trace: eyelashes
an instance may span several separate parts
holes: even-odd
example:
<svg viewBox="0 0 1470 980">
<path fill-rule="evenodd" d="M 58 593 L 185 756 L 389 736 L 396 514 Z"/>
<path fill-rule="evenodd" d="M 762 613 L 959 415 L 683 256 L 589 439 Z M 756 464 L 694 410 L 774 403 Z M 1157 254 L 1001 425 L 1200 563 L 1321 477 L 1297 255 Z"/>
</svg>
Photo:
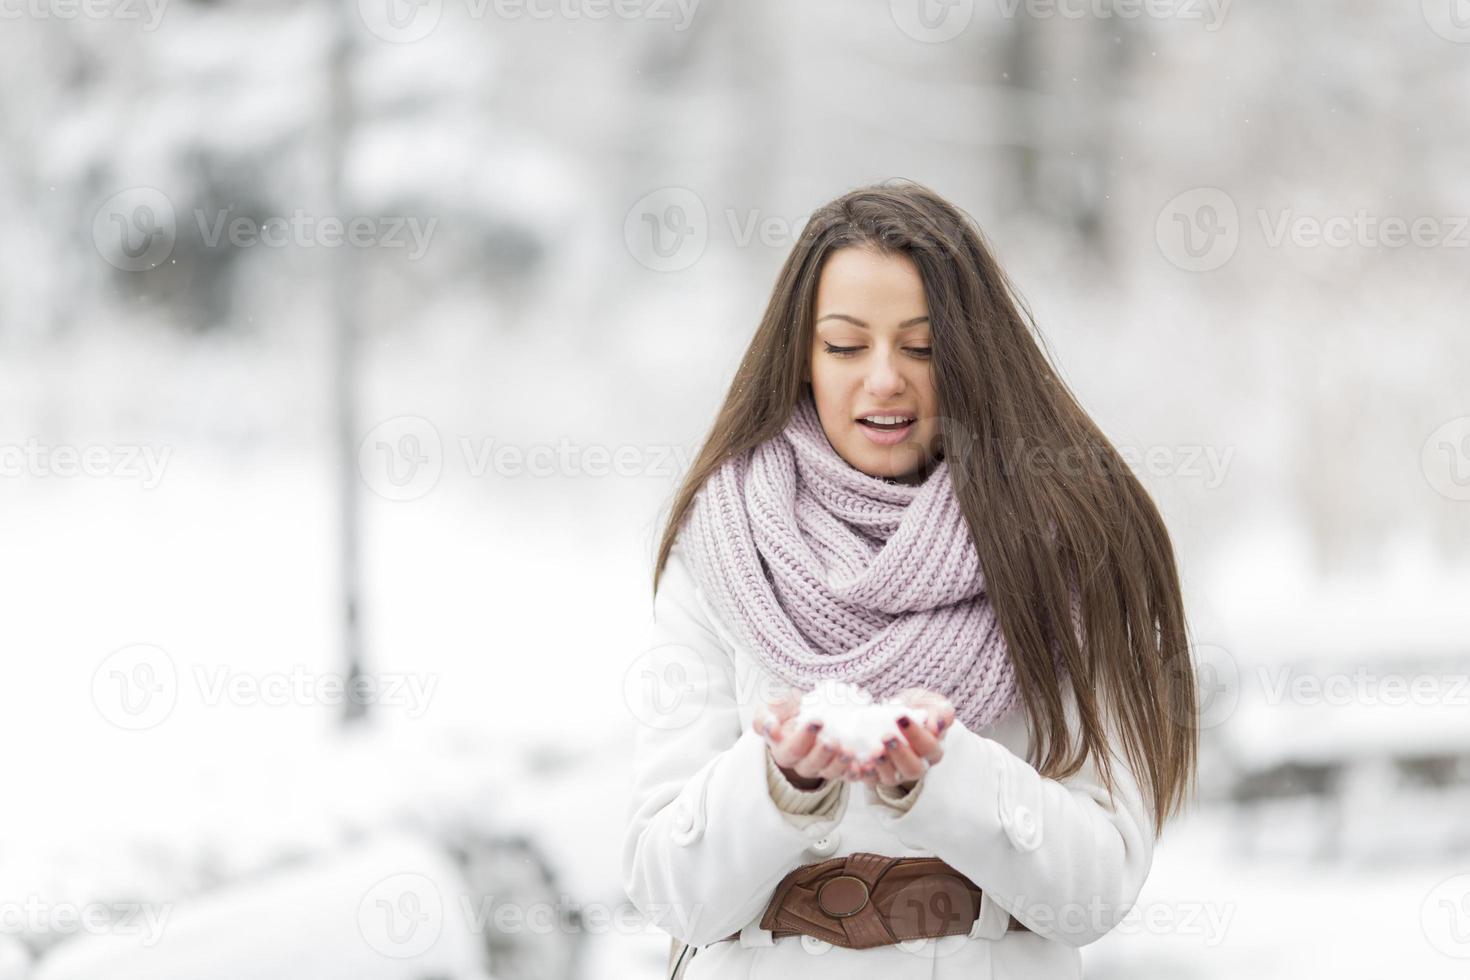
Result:
<svg viewBox="0 0 1470 980">
<path fill-rule="evenodd" d="M 841 357 L 849 356 L 863 348 L 859 347 L 848 347 L 836 346 L 824 341 L 824 346 L 827 353 Z M 924 358 L 930 357 L 932 353 L 932 347 L 924 347 L 904 348 L 917 357 Z"/>
</svg>

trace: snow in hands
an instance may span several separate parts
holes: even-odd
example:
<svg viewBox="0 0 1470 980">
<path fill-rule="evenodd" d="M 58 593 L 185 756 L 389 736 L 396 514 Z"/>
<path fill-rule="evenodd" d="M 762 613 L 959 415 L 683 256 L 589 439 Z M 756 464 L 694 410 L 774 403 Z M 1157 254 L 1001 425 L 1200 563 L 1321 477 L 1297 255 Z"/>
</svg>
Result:
<svg viewBox="0 0 1470 980">
<path fill-rule="evenodd" d="M 823 680 L 803 696 L 797 718 L 797 730 L 808 723 L 821 721 L 824 735 L 838 744 L 839 749 L 860 757 L 872 756 L 883 751 L 885 738 L 901 736 L 897 723 L 899 717 L 906 715 L 920 724 L 927 719 L 927 710 L 895 701 L 877 702 L 865 688 L 840 681 Z"/>
</svg>

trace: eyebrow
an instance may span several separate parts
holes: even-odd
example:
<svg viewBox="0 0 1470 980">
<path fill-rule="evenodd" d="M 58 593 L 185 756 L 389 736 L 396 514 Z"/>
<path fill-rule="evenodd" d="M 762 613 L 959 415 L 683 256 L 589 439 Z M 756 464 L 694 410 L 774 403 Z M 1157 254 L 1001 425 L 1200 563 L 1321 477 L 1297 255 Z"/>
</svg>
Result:
<svg viewBox="0 0 1470 980">
<path fill-rule="evenodd" d="M 816 324 L 828 319 L 838 319 L 846 321 L 865 329 L 869 329 L 869 324 L 855 317 L 841 313 L 829 313 L 817 319 Z M 898 325 L 898 329 L 903 330 L 930 321 L 926 314 L 903 321 Z"/>
</svg>

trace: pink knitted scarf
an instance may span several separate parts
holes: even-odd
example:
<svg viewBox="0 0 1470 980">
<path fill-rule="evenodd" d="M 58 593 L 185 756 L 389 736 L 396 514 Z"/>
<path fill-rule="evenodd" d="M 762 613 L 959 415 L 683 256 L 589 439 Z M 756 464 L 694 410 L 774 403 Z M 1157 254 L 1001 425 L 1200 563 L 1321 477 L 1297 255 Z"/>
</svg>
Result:
<svg viewBox="0 0 1470 980">
<path fill-rule="evenodd" d="M 691 569 L 703 592 L 756 658 L 786 683 L 805 690 L 824 678 L 864 685 L 876 698 L 888 698 L 909 687 L 923 687 L 947 696 L 967 728 L 984 728 L 1005 714 L 1020 701 L 1004 638 L 988 596 L 976 551 L 952 487 L 947 462 L 941 459 L 922 484 L 907 485 L 868 475 L 846 462 L 829 444 L 807 390 L 782 433 L 716 469 L 695 497 L 684 528 Z"/>
</svg>

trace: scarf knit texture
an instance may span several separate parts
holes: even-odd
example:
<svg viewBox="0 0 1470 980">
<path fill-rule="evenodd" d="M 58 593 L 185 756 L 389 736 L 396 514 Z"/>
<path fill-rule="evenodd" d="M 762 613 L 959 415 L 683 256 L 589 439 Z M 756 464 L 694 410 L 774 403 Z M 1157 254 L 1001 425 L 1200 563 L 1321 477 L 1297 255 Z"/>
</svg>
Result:
<svg viewBox="0 0 1470 980">
<path fill-rule="evenodd" d="M 948 463 L 941 458 L 921 484 L 908 485 L 869 475 L 847 463 L 829 444 L 808 389 L 781 434 L 728 461 L 712 473 L 694 499 L 681 536 L 696 583 L 754 656 L 784 682 L 805 691 L 826 678 L 866 687 L 876 700 L 886 700 L 913 686 L 947 696 L 961 721 L 972 730 L 990 725 L 1021 702 L 1001 627 L 988 598 L 976 550 L 952 487 Z"/>
</svg>

